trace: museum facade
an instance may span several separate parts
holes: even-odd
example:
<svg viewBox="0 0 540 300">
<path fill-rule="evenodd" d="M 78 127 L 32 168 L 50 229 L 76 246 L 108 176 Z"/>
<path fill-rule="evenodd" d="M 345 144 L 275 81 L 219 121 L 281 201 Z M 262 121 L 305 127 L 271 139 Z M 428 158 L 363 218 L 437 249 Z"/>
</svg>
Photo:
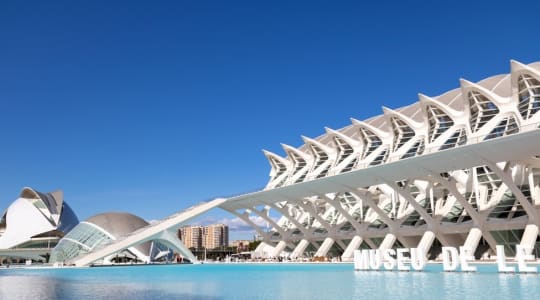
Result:
<svg viewBox="0 0 540 300">
<path fill-rule="evenodd" d="M 285 156 L 263 151 L 271 164 L 270 179 L 264 190 L 227 199 L 220 207 L 230 212 L 254 227 L 264 240 L 257 250 L 261 256 L 273 257 L 284 256 L 291 258 L 332 256 L 351 261 L 355 249 L 420 248 L 431 259 L 439 258 L 442 246 L 465 247 L 479 259 L 488 258 L 495 254 L 496 245 L 504 245 L 507 257 L 514 255 L 515 245 L 521 245 L 538 257 L 540 253 L 539 229 L 540 219 L 540 63 L 524 64 L 511 60 L 511 73 L 487 78 L 475 83 L 461 79 L 459 87 L 435 97 L 419 94 L 417 102 L 398 109 L 383 108 L 383 114 L 364 120 L 352 119 L 351 125 L 336 130 L 327 128 L 325 134 L 316 138 L 301 137 L 305 143 L 299 148 L 283 145 Z M 254 217 L 264 219 L 272 229 L 266 230 L 253 222 Z"/>
</svg>

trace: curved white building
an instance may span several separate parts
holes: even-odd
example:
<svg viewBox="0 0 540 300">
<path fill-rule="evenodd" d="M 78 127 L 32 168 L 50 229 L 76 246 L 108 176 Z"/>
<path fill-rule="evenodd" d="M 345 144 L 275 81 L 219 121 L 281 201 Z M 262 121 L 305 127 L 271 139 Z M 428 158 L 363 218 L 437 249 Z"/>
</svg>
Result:
<svg viewBox="0 0 540 300">
<path fill-rule="evenodd" d="M 496 245 L 504 245 L 507 257 L 513 255 L 517 244 L 540 257 L 540 95 L 540 62 L 525 65 L 511 60 L 511 74 L 496 75 L 475 83 L 461 79 L 459 87 L 438 96 L 419 95 L 416 103 L 397 109 L 384 108 L 381 115 L 363 121 L 352 119 L 351 125 L 335 130 L 326 128 L 326 134 L 315 138 L 302 137 L 305 144 L 299 148 L 283 145 L 285 156 L 263 151 L 271 164 L 270 180 L 264 190 L 225 199 L 220 198 L 186 209 L 123 239 L 75 261 L 76 265 L 85 265 L 144 240 L 161 235 L 214 207 L 219 207 L 233 214 L 254 228 L 264 241 L 255 252 L 272 257 L 287 256 L 293 259 L 304 257 L 340 256 L 344 260 L 352 260 L 354 250 L 361 248 L 383 249 L 394 248 L 419 248 L 431 258 L 438 258 L 442 246 L 464 247 L 481 259 L 495 254 Z M 271 230 L 258 226 L 254 219 L 266 221 Z"/>
<path fill-rule="evenodd" d="M 96 215 L 91 217 L 86 220 L 81 222 L 62 239 L 54 249 L 51 254 L 50 262 L 52 263 L 69 261 L 74 258 L 80 255 L 102 247 L 113 242 L 119 238 L 130 234 L 150 224 L 140 217 L 128 213 L 118 212 L 110 212 Z M 150 262 L 172 257 L 173 252 L 166 246 L 156 240 L 140 243 L 104 258 L 102 263 L 106 264 L 116 262 Z"/>
<path fill-rule="evenodd" d="M 265 239 L 259 250 L 265 249 L 270 257 L 289 253 L 292 258 L 307 256 L 341 256 L 345 260 L 351 259 L 354 249 L 363 248 L 420 247 L 433 259 L 439 255 L 441 246 L 464 246 L 481 258 L 495 253 L 495 245 L 504 243 L 508 255 L 514 255 L 514 245 L 521 244 L 540 257 L 540 242 L 538 238 L 540 219 L 540 95 L 540 62 L 526 65 L 511 60 L 511 74 L 496 75 L 475 83 L 462 79 L 459 87 L 438 96 L 418 95 L 418 102 L 398 109 L 382 108 L 383 114 L 363 121 L 352 119 L 352 124 L 337 130 L 326 128 L 326 134 L 315 138 L 302 137 L 305 144 L 299 148 L 283 145 L 285 156 L 263 151 L 271 164 L 270 179 L 265 190 L 228 199 L 221 206 L 254 227 Z M 255 217 L 265 219 L 273 228 L 268 232 L 251 221 Z M 277 220 L 268 216 L 279 216 Z"/>
<path fill-rule="evenodd" d="M 29 258 L 39 260 L 44 260 L 46 256 L 64 235 L 78 224 L 78 219 L 75 214 L 69 206 L 64 200 L 62 191 L 57 191 L 49 193 L 42 193 L 27 187 L 21 191 L 19 198 L 12 203 L 2 215 L 0 222 L 0 257 L 10 257 Z"/>
</svg>

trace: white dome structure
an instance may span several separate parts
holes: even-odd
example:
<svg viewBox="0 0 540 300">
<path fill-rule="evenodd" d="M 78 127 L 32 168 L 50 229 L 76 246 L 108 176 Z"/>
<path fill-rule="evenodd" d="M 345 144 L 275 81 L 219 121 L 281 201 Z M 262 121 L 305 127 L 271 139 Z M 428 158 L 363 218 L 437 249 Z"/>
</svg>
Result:
<svg viewBox="0 0 540 300">
<path fill-rule="evenodd" d="M 109 212 L 92 216 L 86 220 L 81 222 L 60 241 L 51 254 L 50 263 L 65 263 L 78 256 L 99 248 L 149 225 L 149 223 L 141 218 L 132 214 L 123 212 Z M 156 261 L 166 257 L 171 258 L 173 252 L 166 246 L 158 241 L 146 241 L 113 254 L 103 259 L 103 264 L 107 264 L 117 262 L 144 262 L 146 263 Z"/>
<path fill-rule="evenodd" d="M 78 224 L 78 218 L 69 206 L 63 199 L 63 192 L 59 190 L 51 193 L 42 193 L 26 186 L 21 192 L 19 198 L 12 203 L 2 215 L 0 222 L 0 256 L 9 257 L 29 258 L 39 260 L 43 260 L 44 258 L 63 236 Z"/>
</svg>

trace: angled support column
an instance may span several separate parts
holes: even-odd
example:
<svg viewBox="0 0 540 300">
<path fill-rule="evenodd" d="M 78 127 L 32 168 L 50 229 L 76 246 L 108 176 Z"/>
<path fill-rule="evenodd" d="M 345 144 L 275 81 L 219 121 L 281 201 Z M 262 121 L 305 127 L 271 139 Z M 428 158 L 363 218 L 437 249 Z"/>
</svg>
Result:
<svg viewBox="0 0 540 300">
<path fill-rule="evenodd" d="M 365 238 L 364 241 L 371 249 L 376 249 L 378 248 L 376 244 L 370 239 L 369 238 Z"/>
<path fill-rule="evenodd" d="M 250 210 L 263 219 L 271 225 L 274 229 L 280 233 L 283 238 L 284 238 L 288 235 L 287 234 L 273 219 L 269 218 L 266 211 L 259 211 L 255 208 L 251 208 Z"/>
<path fill-rule="evenodd" d="M 539 232 L 539 227 L 535 224 L 528 224 L 525 228 L 524 232 L 521 239 L 520 245 L 523 246 L 525 250 L 527 255 L 530 255 L 534 249 Z"/>
<path fill-rule="evenodd" d="M 427 257 L 436 236 L 434 232 L 427 230 L 423 235 L 417 247 L 421 250 L 425 257 Z"/>
<path fill-rule="evenodd" d="M 427 212 L 412 196 L 404 191 L 398 187 L 395 183 L 386 181 L 386 184 L 392 188 L 397 194 L 405 199 L 420 215 L 428 225 L 428 227 L 441 243 L 446 246 L 449 245 L 447 238 L 442 234 L 436 232 L 439 230 L 439 225 Z"/>
<path fill-rule="evenodd" d="M 338 239 L 338 240 L 335 241 L 336 243 L 340 248 L 344 250 L 346 249 L 346 245 L 345 244 L 343 241 Z"/>
<path fill-rule="evenodd" d="M 284 250 L 286 246 L 286 242 L 282 241 L 280 241 L 274 248 L 270 255 L 272 257 L 279 257 L 279 256 L 283 250 Z"/>
<path fill-rule="evenodd" d="M 464 197 L 458 190 L 454 181 L 450 182 L 451 181 L 445 179 L 440 175 L 430 171 L 426 170 L 428 172 L 435 182 L 439 183 L 445 187 L 456 199 L 460 203 L 471 218 L 473 222 L 476 226 L 482 230 L 482 234 L 483 237 L 490 247 L 492 251 L 496 251 L 496 242 L 492 235 L 487 230 L 483 230 L 486 221 L 486 217 L 482 217 L 472 206 Z"/>
<path fill-rule="evenodd" d="M 301 208 L 312 216 L 316 220 L 326 229 L 328 233 L 331 233 L 333 229 L 331 225 L 326 222 L 315 210 L 315 209 L 308 204 L 303 203 L 303 201 L 296 202 Z"/>
<path fill-rule="evenodd" d="M 379 247 L 379 250 L 391 249 L 397 239 L 395 235 L 391 233 L 388 233 L 382 242 Z"/>
<path fill-rule="evenodd" d="M 273 203 L 268 205 L 281 213 L 284 217 L 296 226 L 296 228 L 300 230 L 304 235 L 304 237 L 308 237 L 310 236 L 310 232 L 292 216 L 288 213 L 287 209 L 283 207 L 279 207 L 279 206 Z"/>
<path fill-rule="evenodd" d="M 297 245 L 293 251 L 290 258 L 295 259 L 302 256 L 305 250 L 309 244 L 309 241 L 305 239 L 302 239 Z"/>
<path fill-rule="evenodd" d="M 365 195 L 361 195 L 361 191 L 349 187 L 344 185 L 341 185 L 349 192 L 354 195 L 355 195 L 367 204 L 372 210 L 376 212 L 383 222 L 387 224 L 390 229 L 392 230 L 396 228 L 396 222 L 391 219 L 370 197 L 366 197 Z M 371 192 L 366 192 L 369 193 Z"/>
<path fill-rule="evenodd" d="M 524 209 L 528 216 L 530 221 L 540 227 L 540 218 L 536 210 L 533 205 L 529 202 L 522 192 L 517 186 L 510 175 L 506 172 L 502 170 L 494 163 L 485 160 L 485 163 L 502 181 L 512 192 L 518 201 Z M 507 162 L 507 167 L 509 164 Z"/>
<path fill-rule="evenodd" d="M 366 229 L 364 227 L 350 215 L 348 211 L 343 208 L 337 199 L 337 195 L 334 199 L 332 199 L 326 195 L 318 195 L 321 197 L 330 205 L 340 213 L 346 220 L 350 222 L 350 223 L 355 229 L 357 233 L 359 233 Z"/>
<path fill-rule="evenodd" d="M 253 257 L 257 258 L 262 257 L 266 257 L 265 252 L 266 254 L 265 249 L 268 247 L 272 247 L 272 246 L 268 244 L 263 241 L 264 242 L 261 242 L 253 252 Z"/>
<path fill-rule="evenodd" d="M 368 206 L 374 211 L 384 223 L 386 223 L 391 230 L 395 229 L 397 226 L 396 222 L 389 217 L 373 200 L 368 197 L 364 197 L 357 194 L 354 194 L 360 197 L 363 201 L 365 201 Z M 353 193 L 352 190 L 351 193 Z"/>
<path fill-rule="evenodd" d="M 456 199 L 464 208 L 471 218 L 476 225 L 480 226 L 483 222 L 482 218 L 479 214 L 458 190 L 456 186 L 455 187 L 455 182 L 447 180 L 438 174 L 428 170 L 425 171 L 432 177 L 435 182 L 439 183 L 445 187 Z"/>
<path fill-rule="evenodd" d="M 334 243 L 334 239 L 327 237 L 323 242 L 321 246 L 320 246 L 315 254 L 315 256 L 322 257 L 326 256 L 326 255 L 333 245 Z"/>
<path fill-rule="evenodd" d="M 482 236 L 482 232 L 479 228 L 473 227 L 475 228 L 471 228 L 463 246 L 465 248 L 470 250 L 472 254 L 474 254 L 479 244 L 480 240 Z"/>
<path fill-rule="evenodd" d="M 419 236 L 405 236 L 401 235 L 398 239 L 401 244 L 406 248 L 414 248 L 420 241 L 421 237 Z"/>
<path fill-rule="evenodd" d="M 394 190 L 397 194 L 403 198 L 413 207 L 416 212 L 418 212 L 428 225 L 428 226 L 434 230 L 438 229 L 438 225 L 422 206 L 418 203 L 416 201 L 410 194 L 401 189 L 394 183 L 390 182 L 386 182 L 387 185 Z"/>
<path fill-rule="evenodd" d="M 390 218 L 371 198 L 364 195 L 360 195 L 360 191 L 357 190 L 344 185 L 342 185 L 347 191 L 356 196 L 366 203 L 379 217 L 384 223 L 386 223 L 391 231 L 396 229 L 398 225 L 397 225 L 395 221 Z M 392 234 L 389 237 L 388 233 L 385 239 L 387 243 L 391 243 L 390 248 L 395 241 L 396 236 Z M 373 242 L 369 239 L 365 239 L 366 243 L 373 249 L 377 248 Z M 365 229 L 368 224 L 365 224 Z M 392 238 L 390 238 L 393 237 L 393 241 Z"/>
<path fill-rule="evenodd" d="M 354 251 L 358 249 L 362 243 L 363 240 L 362 237 L 358 236 L 354 236 L 353 238 L 345 250 L 342 256 L 342 261 L 352 261 L 353 259 L 353 257 Z"/>
</svg>

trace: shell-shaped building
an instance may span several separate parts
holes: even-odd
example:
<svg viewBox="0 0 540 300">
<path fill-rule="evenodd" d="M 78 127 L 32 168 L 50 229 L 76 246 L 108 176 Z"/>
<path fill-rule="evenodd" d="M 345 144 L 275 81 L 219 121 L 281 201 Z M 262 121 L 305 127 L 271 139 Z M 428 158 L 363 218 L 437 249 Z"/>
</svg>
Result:
<svg viewBox="0 0 540 300">
<path fill-rule="evenodd" d="M 13 202 L 2 215 L 0 222 L 0 247 L 1 251 L 0 256 L 28 258 L 43 260 L 45 255 L 57 244 L 60 239 L 79 223 L 78 218 L 68 204 L 64 201 L 63 192 L 59 191 L 48 193 L 42 193 L 26 186 L 21 192 L 18 199 Z"/>
<path fill-rule="evenodd" d="M 50 263 L 61 263 L 69 261 L 78 256 L 104 246 L 113 242 L 119 238 L 130 234 L 149 225 L 149 223 L 143 219 L 130 213 L 118 212 L 109 212 L 95 215 L 81 222 L 62 239 L 54 249 L 51 254 Z M 172 251 L 169 251 L 168 247 L 157 241 L 146 241 L 115 253 L 108 257 L 106 257 L 102 263 L 107 264 L 114 262 L 151 262 L 172 255 Z"/>
<path fill-rule="evenodd" d="M 511 74 L 493 76 L 475 83 L 462 79 L 459 87 L 434 98 L 419 93 L 417 103 L 397 109 L 383 107 L 381 115 L 365 120 L 352 120 L 351 125 L 337 130 L 326 128 L 326 134 L 315 138 L 302 137 L 305 144 L 299 148 L 283 145 L 285 156 L 263 151 L 271 166 L 270 179 L 264 191 L 243 195 L 229 199 L 221 206 L 254 227 L 264 240 L 258 250 L 274 257 L 286 254 L 290 257 L 339 255 L 344 260 L 350 260 L 354 250 L 361 248 L 419 247 L 432 258 L 438 257 L 442 246 L 464 246 L 480 258 L 486 258 L 495 253 L 495 245 L 503 244 L 508 255 L 513 255 L 517 243 L 540 257 L 539 237 L 540 216 L 540 62 L 527 65 L 511 60 Z M 263 218 L 273 229 L 267 231 L 252 222 L 253 217 Z"/>
</svg>

